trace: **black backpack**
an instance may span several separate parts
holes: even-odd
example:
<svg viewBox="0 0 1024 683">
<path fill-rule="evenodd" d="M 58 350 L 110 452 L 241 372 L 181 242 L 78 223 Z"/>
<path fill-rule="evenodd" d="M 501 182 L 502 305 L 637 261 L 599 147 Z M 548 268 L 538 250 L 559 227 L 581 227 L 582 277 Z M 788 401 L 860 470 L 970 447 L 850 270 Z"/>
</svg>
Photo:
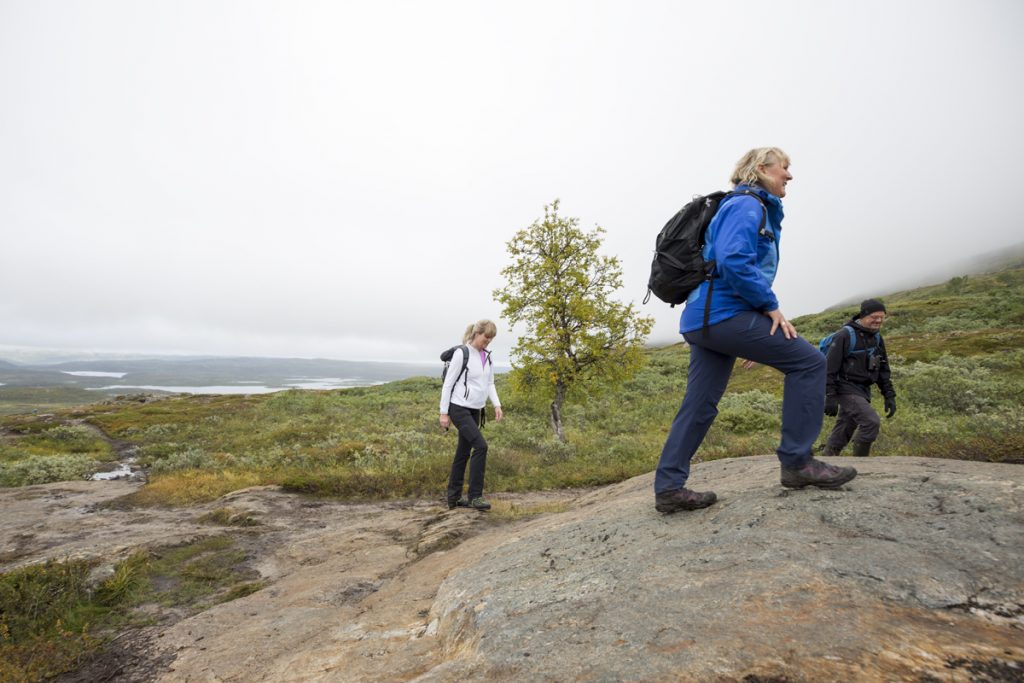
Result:
<svg viewBox="0 0 1024 683">
<path fill-rule="evenodd" d="M 657 237 L 655 255 L 652 262 L 647 294 L 642 302 L 646 304 L 652 293 L 661 300 L 673 306 L 685 302 L 692 291 L 705 281 L 709 282 L 704 313 L 704 326 L 707 326 L 714 280 L 715 260 L 705 261 L 703 257 L 706 231 L 723 200 L 730 195 L 746 194 L 755 198 L 761 203 L 763 211 L 758 233 L 773 237 L 765 229 L 767 211 L 761 198 L 751 191 L 732 192 L 718 191 L 705 196 L 697 196 L 676 213 L 665 225 Z"/>
<path fill-rule="evenodd" d="M 461 368 L 453 386 L 461 379 L 463 374 L 466 374 L 468 369 L 469 351 L 467 345 L 457 345 L 444 350 L 440 355 L 440 360 L 444 363 L 441 375 L 442 383 L 444 382 L 456 349 L 462 349 L 463 353 L 463 360 Z"/>
</svg>

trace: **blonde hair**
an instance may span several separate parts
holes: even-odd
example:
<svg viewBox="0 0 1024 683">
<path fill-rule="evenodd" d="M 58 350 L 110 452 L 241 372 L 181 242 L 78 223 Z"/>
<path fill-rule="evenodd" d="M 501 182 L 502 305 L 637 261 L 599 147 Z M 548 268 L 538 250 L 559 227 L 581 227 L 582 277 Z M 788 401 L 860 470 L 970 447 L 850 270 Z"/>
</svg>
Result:
<svg viewBox="0 0 1024 683">
<path fill-rule="evenodd" d="M 783 151 L 775 147 L 766 147 L 751 149 L 738 161 L 730 179 L 734 187 L 741 184 L 762 185 L 763 175 L 757 169 L 761 166 L 766 166 L 778 163 L 788 167 L 790 159 Z"/>
<path fill-rule="evenodd" d="M 497 331 L 495 323 L 487 319 L 482 319 L 468 326 L 463 336 L 463 343 L 467 344 L 473 340 L 477 334 L 482 334 L 491 339 L 495 338 Z"/>
</svg>

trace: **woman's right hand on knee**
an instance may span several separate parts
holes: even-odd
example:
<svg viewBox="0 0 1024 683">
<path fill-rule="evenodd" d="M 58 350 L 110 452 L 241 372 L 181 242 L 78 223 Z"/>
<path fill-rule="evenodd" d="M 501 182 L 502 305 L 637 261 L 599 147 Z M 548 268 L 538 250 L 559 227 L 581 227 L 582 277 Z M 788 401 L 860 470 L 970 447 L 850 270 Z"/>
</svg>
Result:
<svg viewBox="0 0 1024 683">
<path fill-rule="evenodd" d="M 772 326 L 769 334 L 773 336 L 777 329 L 781 329 L 786 339 L 795 339 L 798 335 L 794 326 L 785 318 L 780 309 L 774 309 L 763 314 L 772 320 Z"/>
</svg>

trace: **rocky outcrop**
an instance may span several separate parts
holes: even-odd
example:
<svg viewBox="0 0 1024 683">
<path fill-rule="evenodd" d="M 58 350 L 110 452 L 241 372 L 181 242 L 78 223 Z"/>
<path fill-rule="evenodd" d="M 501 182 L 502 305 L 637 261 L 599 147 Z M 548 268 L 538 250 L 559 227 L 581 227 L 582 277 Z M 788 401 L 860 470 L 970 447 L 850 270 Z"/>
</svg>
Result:
<svg viewBox="0 0 1024 683">
<path fill-rule="evenodd" d="M 775 457 L 761 456 L 698 464 L 692 485 L 717 491 L 721 501 L 706 510 L 663 516 L 654 511 L 650 474 L 579 495 L 565 512 L 544 514 L 521 522 L 421 501 L 355 505 L 312 500 L 264 487 L 237 492 L 214 503 L 187 510 L 133 510 L 102 503 L 139 486 L 129 482 L 84 482 L 0 490 L 0 570 L 59 557 L 97 556 L 113 562 L 139 544 L 173 543 L 212 533 L 234 535 L 268 587 L 255 593 L 118 640 L 126 664 L 102 680 L 145 681 L 745 681 L 1010 681 L 1024 677 L 1024 467 L 922 458 L 872 458 L 855 461 L 861 475 L 840 491 L 782 489 Z M 260 523 L 250 527 L 212 527 L 199 521 L 207 513 L 224 508 Z M 542 503 L 546 493 L 496 500 Z"/>
<path fill-rule="evenodd" d="M 1024 470 L 1017 466 L 916 458 L 874 458 L 856 462 L 861 476 L 839 491 L 781 489 L 776 459 L 766 456 L 704 463 L 696 467 L 695 487 L 715 489 L 721 502 L 705 510 L 660 517 L 652 508 L 651 477 L 645 476 L 589 494 L 574 511 L 532 523 L 467 567 L 451 572 L 440 588 L 430 615 L 437 619 L 442 663 L 416 680 L 647 681 L 1024 680 Z"/>
</svg>

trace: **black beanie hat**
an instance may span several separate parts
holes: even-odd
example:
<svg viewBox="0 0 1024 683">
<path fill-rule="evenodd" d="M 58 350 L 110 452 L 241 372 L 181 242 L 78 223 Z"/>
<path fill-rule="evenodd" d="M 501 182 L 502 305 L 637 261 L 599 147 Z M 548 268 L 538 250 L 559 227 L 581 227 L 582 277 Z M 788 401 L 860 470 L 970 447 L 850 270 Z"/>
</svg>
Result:
<svg viewBox="0 0 1024 683">
<path fill-rule="evenodd" d="M 859 313 L 858 313 L 857 318 L 863 318 L 875 312 L 886 312 L 886 307 L 882 301 L 875 299 L 866 299 L 861 304 Z"/>
</svg>

